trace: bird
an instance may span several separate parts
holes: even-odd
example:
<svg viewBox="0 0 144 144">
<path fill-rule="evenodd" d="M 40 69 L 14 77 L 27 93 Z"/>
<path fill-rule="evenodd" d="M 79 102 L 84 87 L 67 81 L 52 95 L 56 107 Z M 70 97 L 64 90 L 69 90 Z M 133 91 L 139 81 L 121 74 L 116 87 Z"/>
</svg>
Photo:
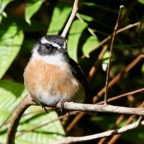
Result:
<svg viewBox="0 0 144 144">
<path fill-rule="evenodd" d="M 67 40 L 61 36 L 57 35 L 46 35 L 41 38 L 37 41 L 33 47 L 31 57 L 28 63 L 25 68 L 23 76 L 24 78 L 24 84 L 33 101 L 34 101 L 45 109 L 45 107 L 55 107 L 59 102 L 63 103 L 64 102 L 71 102 L 86 103 L 91 104 L 92 102 L 91 94 L 88 83 L 81 68 L 73 59 L 69 57 L 67 50 Z"/>
</svg>

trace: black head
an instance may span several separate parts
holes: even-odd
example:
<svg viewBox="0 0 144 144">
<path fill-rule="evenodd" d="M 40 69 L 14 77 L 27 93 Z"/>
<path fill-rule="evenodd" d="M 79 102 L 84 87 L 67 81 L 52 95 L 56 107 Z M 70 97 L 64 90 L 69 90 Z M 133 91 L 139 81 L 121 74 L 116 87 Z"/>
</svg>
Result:
<svg viewBox="0 0 144 144">
<path fill-rule="evenodd" d="M 62 37 L 58 35 L 47 35 L 49 36 L 45 36 L 40 39 L 36 45 L 35 45 L 33 50 L 36 50 L 39 54 L 43 56 L 48 55 L 55 55 L 60 53 L 64 53 L 68 52 L 66 50 L 66 39 L 65 39 Z"/>
</svg>

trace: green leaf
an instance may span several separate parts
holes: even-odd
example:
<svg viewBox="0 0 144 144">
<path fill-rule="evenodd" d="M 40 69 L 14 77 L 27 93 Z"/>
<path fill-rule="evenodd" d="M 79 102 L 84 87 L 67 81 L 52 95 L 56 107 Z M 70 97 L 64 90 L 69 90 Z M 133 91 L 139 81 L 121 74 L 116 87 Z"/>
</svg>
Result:
<svg viewBox="0 0 144 144">
<path fill-rule="evenodd" d="M 27 92 L 25 88 L 22 84 L 17 83 L 8 81 L 0 80 L 0 125 L 2 124 L 4 120 L 8 117 L 10 113 L 22 100 L 26 94 Z M 25 144 L 45 144 L 55 141 L 64 137 L 65 133 L 61 124 L 60 121 L 55 121 L 40 128 L 32 131 L 33 132 L 28 132 L 19 137 L 16 138 L 16 143 Z M 24 131 L 35 127 L 41 124 L 52 121 L 53 120 L 58 118 L 58 116 L 56 112 L 49 112 L 48 114 L 44 112 L 39 112 L 42 108 L 39 106 L 31 106 L 25 111 L 25 115 L 22 116 L 17 132 L 17 134 L 19 134 Z M 5 123 L 0 129 L 0 143 L 5 143 L 6 137 L 6 132 L 9 125 L 9 123 Z M 10 119 L 13 117 L 10 117 L 9 120 L 10 123 Z"/>
<path fill-rule="evenodd" d="M 78 58 L 77 59 L 77 55 L 79 40 L 83 31 L 87 26 L 87 24 L 78 20 L 75 20 L 72 24 L 69 34 L 68 39 L 68 52 L 71 58 L 75 60 L 76 62 Z"/>
<path fill-rule="evenodd" d="M 1 0 L 0 3 L 0 13 L 2 13 L 7 5 L 12 1 L 14 0 Z"/>
<path fill-rule="evenodd" d="M 73 7 L 69 7 L 61 3 L 59 3 L 54 9 L 52 17 L 50 23 L 47 33 L 48 34 L 58 34 L 60 30 L 63 30 L 61 29 L 65 26 L 64 25 L 66 22 L 71 12 L 72 8 Z"/>
<path fill-rule="evenodd" d="M 25 18 L 27 23 L 30 24 L 31 24 L 31 21 L 30 20 L 33 15 L 39 10 L 41 6 L 44 1 L 45 0 L 30 0 L 26 7 L 25 12 Z"/>
<path fill-rule="evenodd" d="M 137 0 L 141 3 L 144 4 L 144 0 Z"/>
<path fill-rule="evenodd" d="M 82 14 L 78 14 L 80 17 L 81 18 L 85 21 L 89 21 L 90 22 L 94 20 L 91 16 L 86 15 Z"/>
<path fill-rule="evenodd" d="M 90 52 L 92 52 L 99 43 L 99 42 L 98 38 L 94 37 L 95 36 L 90 36 L 86 41 L 83 46 L 83 52 L 85 56 L 89 57 Z"/>
<path fill-rule="evenodd" d="M 2 17 L 7 15 L 6 14 L 4 11 L 5 7 L 12 1 L 14 0 L 0 0 L 0 24 L 2 21 Z"/>
<path fill-rule="evenodd" d="M 35 141 L 38 144 L 45 144 L 53 142 L 63 138 L 65 135 L 65 133 L 61 124 L 60 121 L 57 121 L 53 122 L 49 123 L 51 124 L 46 124 L 46 125 L 40 128 L 34 130 L 30 132 L 26 133 L 23 135 L 17 138 L 16 141 L 17 143 L 30 144 L 35 144 Z M 25 116 L 22 117 L 20 124 L 18 128 L 18 134 L 24 131 L 38 126 L 42 124 L 44 124 L 58 118 L 58 116 L 56 112 L 52 111 L 53 112 L 49 112 L 48 114 L 44 112 L 43 113 L 37 112 L 38 113 L 29 114 Z M 31 107 L 24 113 L 32 113 L 34 111 L 39 111 L 40 109 L 40 107 Z"/>
<path fill-rule="evenodd" d="M 0 80 L 0 126 L 4 121 L 4 119 L 5 121 L 10 114 L 11 117 L 10 113 L 20 102 L 26 94 L 26 91 L 23 85 L 18 83 L 7 81 Z M 7 123 L 1 127 L 0 128 L 0 141 L 1 143 L 5 143 L 6 137 L 6 133 L 8 126 L 9 123 Z"/>
<path fill-rule="evenodd" d="M 5 22 L 1 24 L 0 33 L 0 78 L 2 78 L 2 77 L 5 73 L 17 55 L 21 47 L 21 46 L 23 39 L 23 35 L 22 31 L 18 29 L 17 25 L 14 23 L 5 23 Z"/>
</svg>

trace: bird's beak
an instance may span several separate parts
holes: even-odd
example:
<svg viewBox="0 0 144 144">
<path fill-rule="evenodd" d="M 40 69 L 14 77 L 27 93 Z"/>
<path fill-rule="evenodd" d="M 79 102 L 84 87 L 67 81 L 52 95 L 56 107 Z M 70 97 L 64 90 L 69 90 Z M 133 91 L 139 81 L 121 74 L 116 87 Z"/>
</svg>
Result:
<svg viewBox="0 0 144 144">
<path fill-rule="evenodd" d="M 62 48 L 60 48 L 59 51 L 61 53 L 66 53 L 68 51 L 66 49 Z"/>
</svg>

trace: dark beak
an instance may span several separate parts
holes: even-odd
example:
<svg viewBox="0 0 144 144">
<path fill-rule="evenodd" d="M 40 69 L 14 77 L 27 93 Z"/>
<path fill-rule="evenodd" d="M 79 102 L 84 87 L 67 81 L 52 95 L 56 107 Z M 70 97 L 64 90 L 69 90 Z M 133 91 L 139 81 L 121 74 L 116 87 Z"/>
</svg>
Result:
<svg viewBox="0 0 144 144">
<path fill-rule="evenodd" d="M 63 48 L 60 48 L 59 51 L 61 53 L 67 53 L 67 50 Z"/>
</svg>

